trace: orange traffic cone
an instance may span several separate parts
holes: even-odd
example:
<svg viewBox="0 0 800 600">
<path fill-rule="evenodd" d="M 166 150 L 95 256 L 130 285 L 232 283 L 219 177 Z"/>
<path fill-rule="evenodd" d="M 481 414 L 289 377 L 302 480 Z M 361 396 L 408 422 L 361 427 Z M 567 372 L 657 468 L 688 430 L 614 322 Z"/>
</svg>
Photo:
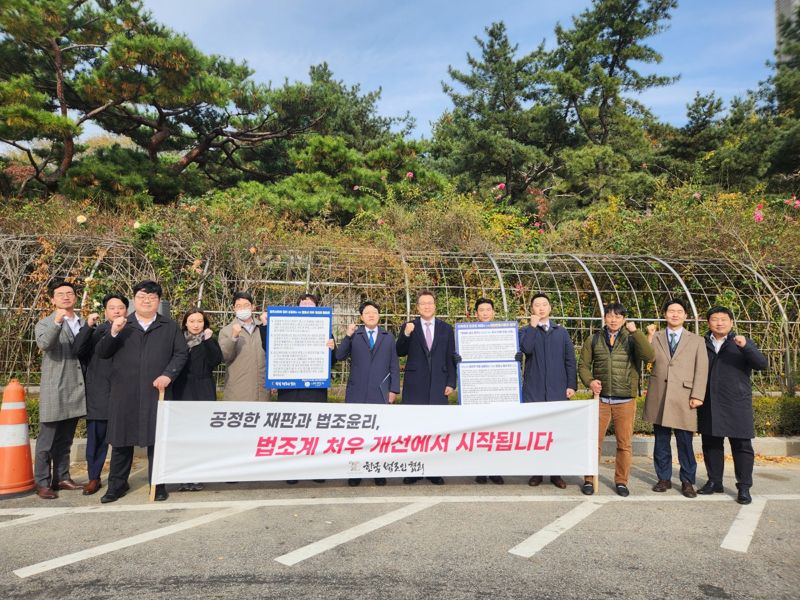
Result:
<svg viewBox="0 0 800 600">
<path fill-rule="evenodd" d="M 16 379 L 12 379 L 4 390 L 2 406 L 0 408 L 0 495 L 29 491 L 35 487 L 33 476 L 30 443 L 28 435 L 27 415 L 24 389 Z"/>
</svg>

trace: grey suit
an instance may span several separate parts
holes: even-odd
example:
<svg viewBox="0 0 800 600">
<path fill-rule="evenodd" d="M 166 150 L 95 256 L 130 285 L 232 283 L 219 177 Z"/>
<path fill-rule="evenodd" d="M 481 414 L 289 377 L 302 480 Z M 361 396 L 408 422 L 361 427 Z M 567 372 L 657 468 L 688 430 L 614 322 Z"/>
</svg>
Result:
<svg viewBox="0 0 800 600">
<path fill-rule="evenodd" d="M 41 487 L 50 487 L 54 475 L 56 482 L 70 479 L 69 468 L 70 451 L 78 419 L 86 414 L 86 403 L 84 375 L 74 342 L 75 337 L 67 323 L 57 324 L 53 313 L 35 325 L 36 344 L 43 353 L 41 376 L 39 413 L 40 431 L 36 444 L 34 473 L 37 485 Z"/>
</svg>

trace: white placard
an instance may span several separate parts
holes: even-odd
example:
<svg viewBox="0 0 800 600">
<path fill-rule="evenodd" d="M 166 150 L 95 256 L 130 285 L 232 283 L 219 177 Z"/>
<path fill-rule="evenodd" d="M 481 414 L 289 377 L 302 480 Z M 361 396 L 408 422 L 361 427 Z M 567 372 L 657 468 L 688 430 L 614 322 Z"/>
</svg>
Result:
<svg viewBox="0 0 800 600">
<path fill-rule="evenodd" d="M 488 322 L 468 323 L 457 323 L 456 328 L 456 349 L 464 362 L 479 361 L 494 361 L 513 360 L 518 350 L 518 327 L 516 322 L 510 321 L 492 321 Z"/>
<path fill-rule="evenodd" d="M 521 391 L 521 376 L 519 363 L 515 360 L 500 362 L 462 362 L 458 365 L 459 373 L 459 401 L 462 405 L 475 404 L 504 403 L 519 403 Z"/>
</svg>

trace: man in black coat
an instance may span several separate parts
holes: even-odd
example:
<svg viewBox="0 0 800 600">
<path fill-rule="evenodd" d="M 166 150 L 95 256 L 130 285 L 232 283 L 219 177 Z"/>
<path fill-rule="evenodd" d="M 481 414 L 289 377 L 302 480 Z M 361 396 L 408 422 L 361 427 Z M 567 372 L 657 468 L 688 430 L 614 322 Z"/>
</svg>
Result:
<svg viewBox="0 0 800 600">
<path fill-rule="evenodd" d="M 126 318 L 120 317 L 113 322 L 109 331 L 99 342 L 96 351 L 101 358 L 112 358 L 111 399 L 109 408 L 108 441 L 113 448 L 107 493 L 101 499 L 102 503 L 114 502 L 129 490 L 128 481 L 133 458 L 134 446 L 148 447 L 149 479 L 152 475 L 153 454 L 159 392 L 164 391 L 167 398 L 171 395 L 168 386 L 177 377 L 187 360 L 188 350 L 184 336 L 176 322 L 157 313 L 162 291 L 161 285 L 152 281 L 142 281 L 133 288 L 134 313 Z M 166 500 L 168 495 L 164 484 L 156 486 L 155 500 Z"/>
<path fill-rule="evenodd" d="M 98 325 L 99 315 L 95 313 L 89 315 L 86 323 L 75 338 L 75 344 L 80 358 L 86 366 L 85 374 L 87 409 L 86 419 L 87 429 L 86 457 L 89 479 L 83 490 L 83 495 L 92 495 L 102 487 L 100 476 L 107 457 L 108 449 L 107 437 L 108 409 L 110 395 L 112 360 L 101 358 L 95 351 L 97 344 L 109 331 L 114 320 L 120 317 L 127 317 L 128 299 L 118 293 L 106 294 L 102 300 L 106 321 Z"/>
<path fill-rule="evenodd" d="M 453 327 L 436 317 L 436 303 L 434 294 L 430 291 L 424 290 L 418 294 L 417 307 L 419 316 L 414 321 L 406 323 L 401 330 L 396 343 L 397 354 L 401 357 L 407 356 L 402 392 L 402 404 L 431 405 L 448 405 L 448 397 L 456 388 L 455 339 Z M 430 477 L 430 481 L 438 486 L 444 483 L 442 477 Z M 421 478 L 408 477 L 404 479 L 404 483 L 413 484 Z"/>
<path fill-rule="evenodd" d="M 710 330 L 705 337 L 709 361 L 709 379 L 704 403 L 698 409 L 698 428 L 702 436 L 703 455 L 709 479 L 705 486 L 698 490 L 699 494 L 723 493 L 724 438 L 728 436 L 731 447 L 738 490 L 737 503 L 750 504 L 754 455 L 751 440 L 754 436 L 751 371 L 766 369 L 769 363 L 752 340 L 733 332 L 733 313 L 727 308 L 718 306 L 708 310 L 707 317 Z"/>
</svg>

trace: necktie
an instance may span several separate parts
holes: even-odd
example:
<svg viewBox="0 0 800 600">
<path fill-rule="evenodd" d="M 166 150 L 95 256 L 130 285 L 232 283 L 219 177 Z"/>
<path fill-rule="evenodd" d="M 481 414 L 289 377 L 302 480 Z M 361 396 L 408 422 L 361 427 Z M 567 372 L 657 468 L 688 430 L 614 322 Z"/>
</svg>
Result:
<svg viewBox="0 0 800 600">
<path fill-rule="evenodd" d="M 431 350 L 432 346 L 432 339 L 431 324 L 427 322 L 425 324 L 426 327 L 425 332 L 425 338 L 427 347 L 429 351 Z"/>
<path fill-rule="evenodd" d="M 670 332 L 669 337 L 670 337 L 669 346 L 671 354 L 674 354 L 676 348 L 677 342 L 677 334 L 672 332 Z"/>
<path fill-rule="evenodd" d="M 374 331 L 370 330 L 369 332 L 368 330 L 369 338 L 369 345 L 370 349 L 374 348 L 374 345 L 375 343 L 373 335 L 374 335 Z"/>
</svg>

